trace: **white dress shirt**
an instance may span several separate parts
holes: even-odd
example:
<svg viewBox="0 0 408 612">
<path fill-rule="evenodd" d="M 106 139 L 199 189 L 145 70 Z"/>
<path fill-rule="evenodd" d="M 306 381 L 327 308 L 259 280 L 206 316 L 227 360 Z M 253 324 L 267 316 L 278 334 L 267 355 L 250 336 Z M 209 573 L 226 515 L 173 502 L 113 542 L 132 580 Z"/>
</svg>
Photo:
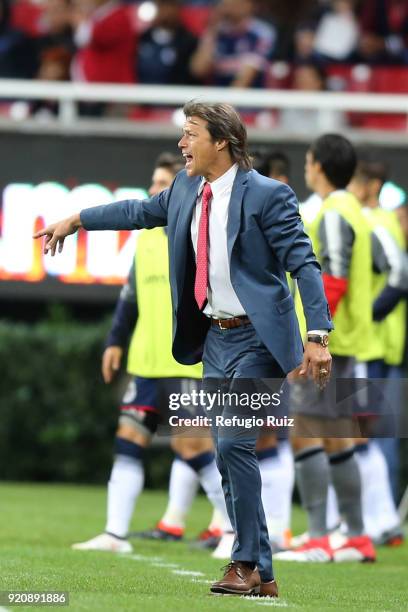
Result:
<svg viewBox="0 0 408 612">
<path fill-rule="evenodd" d="M 210 184 L 213 196 L 209 208 L 209 263 L 208 274 L 209 286 L 207 292 L 207 303 L 203 312 L 208 316 L 222 319 L 245 315 L 245 311 L 232 286 L 230 278 L 230 268 L 227 247 L 227 230 L 228 214 L 232 189 L 239 165 L 234 164 L 228 171 Z M 197 255 L 197 245 L 199 224 L 202 204 L 202 194 L 205 182 L 204 177 L 198 191 L 197 200 L 192 219 L 191 228 L 191 236 L 195 255 Z M 328 332 L 324 330 L 313 330 L 308 333 L 322 334 Z"/>
<path fill-rule="evenodd" d="M 208 255 L 209 261 L 208 273 L 209 287 L 207 293 L 208 302 L 204 309 L 204 314 L 217 318 L 227 318 L 245 315 L 245 311 L 238 298 L 232 286 L 230 278 L 230 270 L 227 247 L 227 230 L 228 212 L 233 184 L 238 170 L 238 165 L 234 164 L 228 171 L 210 184 L 213 196 L 210 203 L 209 224 L 209 251 Z M 201 213 L 202 190 L 206 181 L 203 179 L 199 187 L 196 206 L 193 214 L 191 226 L 191 236 L 195 254 L 197 256 L 197 244 L 199 224 Z"/>
</svg>

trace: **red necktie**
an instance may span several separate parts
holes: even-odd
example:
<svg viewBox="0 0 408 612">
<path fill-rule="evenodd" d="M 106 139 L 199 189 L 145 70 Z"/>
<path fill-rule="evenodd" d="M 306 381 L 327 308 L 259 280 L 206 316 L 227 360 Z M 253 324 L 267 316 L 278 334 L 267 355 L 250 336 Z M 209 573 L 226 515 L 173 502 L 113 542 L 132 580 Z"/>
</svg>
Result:
<svg viewBox="0 0 408 612">
<path fill-rule="evenodd" d="M 194 293 L 196 301 L 200 310 L 204 307 L 207 299 L 208 279 L 208 245 L 209 239 L 208 232 L 209 210 L 209 205 L 212 195 L 210 184 L 206 182 L 203 189 L 201 214 L 199 224 L 197 245 L 196 266 L 196 271 Z"/>
</svg>

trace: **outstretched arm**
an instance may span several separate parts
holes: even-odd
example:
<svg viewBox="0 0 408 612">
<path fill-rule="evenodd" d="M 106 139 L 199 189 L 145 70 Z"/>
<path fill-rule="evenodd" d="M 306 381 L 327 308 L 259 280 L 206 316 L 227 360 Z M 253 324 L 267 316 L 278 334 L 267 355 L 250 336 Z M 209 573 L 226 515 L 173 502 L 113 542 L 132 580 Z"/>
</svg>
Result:
<svg viewBox="0 0 408 612">
<path fill-rule="evenodd" d="M 44 254 L 50 252 L 53 257 L 58 248 L 58 252 L 62 252 L 65 238 L 69 235 L 74 234 L 82 225 L 79 212 L 72 216 L 50 225 L 34 234 L 33 238 L 36 239 L 45 236 L 44 249 Z"/>
<path fill-rule="evenodd" d="M 69 235 L 73 234 L 81 227 L 87 230 L 128 230 L 145 228 L 149 229 L 154 227 L 167 225 L 167 211 L 169 198 L 173 185 L 170 188 L 151 198 L 144 200 L 126 200 L 106 205 L 98 206 L 86 209 L 67 218 L 53 224 L 34 234 L 34 238 L 45 236 L 44 253 L 50 252 L 53 257 L 57 249 L 60 253 L 63 248 L 65 238 Z"/>
</svg>

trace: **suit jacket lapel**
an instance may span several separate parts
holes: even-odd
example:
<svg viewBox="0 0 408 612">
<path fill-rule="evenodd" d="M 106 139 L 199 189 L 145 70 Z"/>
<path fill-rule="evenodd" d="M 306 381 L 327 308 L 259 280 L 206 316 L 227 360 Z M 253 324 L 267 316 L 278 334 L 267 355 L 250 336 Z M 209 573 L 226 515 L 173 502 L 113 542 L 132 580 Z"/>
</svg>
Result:
<svg viewBox="0 0 408 612">
<path fill-rule="evenodd" d="M 239 232 L 241 219 L 241 212 L 244 194 L 246 189 L 248 178 L 248 172 L 241 169 L 239 169 L 236 176 L 232 189 L 228 213 L 227 232 L 227 245 L 229 261 L 231 260 L 231 255 L 233 247 Z"/>
<path fill-rule="evenodd" d="M 178 296 L 181 296 L 185 272 L 185 266 L 188 243 L 190 239 L 191 223 L 194 207 L 196 203 L 198 190 L 201 181 L 201 177 L 195 177 L 186 188 L 184 194 L 180 194 L 177 198 L 180 202 L 180 209 L 175 234 L 175 265 Z"/>
</svg>

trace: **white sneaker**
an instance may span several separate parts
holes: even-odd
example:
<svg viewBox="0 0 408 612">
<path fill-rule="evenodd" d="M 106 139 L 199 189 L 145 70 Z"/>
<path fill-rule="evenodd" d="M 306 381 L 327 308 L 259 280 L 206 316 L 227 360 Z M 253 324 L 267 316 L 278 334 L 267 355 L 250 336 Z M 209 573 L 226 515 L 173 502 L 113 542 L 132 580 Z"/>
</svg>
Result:
<svg viewBox="0 0 408 612">
<path fill-rule="evenodd" d="M 295 549 L 305 544 L 310 540 L 310 536 L 308 532 L 307 531 L 303 533 L 296 536 L 292 536 L 292 537 L 289 544 L 289 548 L 291 549 Z"/>
<path fill-rule="evenodd" d="M 76 550 L 92 550 L 125 553 L 131 553 L 133 549 L 132 545 L 126 540 L 121 539 L 107 533 L 103 533 L 85 542 L 73 544 L 72 548 Z"/>
<path fill-rule="evenodd" d="M 274 555 L 274 560 L 301 562 L 329 562 L 333 560 L 333 551 L 330 545 L 329 538 L 328 536 L 321 536 L 323 537 L 313 538 L 303 545 L 294 550 L 289 550 L 283 551 Z"/>
<path fill-rule="evenodd" d="M 216 559 L 230 559 L 231 557 L 233 544 L 235 539 L 235 534 L 230 532 L 225 532 L 222 536 L 220 541 L 216 549 L 212 552 L 211 556 Z"/>
<path fill-rule="evenodd" d="M 292 536 L 287 547 L 289 549 L 296 549 L 307 544 L 310 540 L 310 536 L 307 531 L 297 536 Z M 342 545 L 346 539 L 342 533 L 340 526 L 332 530 L 331 530 L 329 535 L 332 548 Z"/>
</svg>

